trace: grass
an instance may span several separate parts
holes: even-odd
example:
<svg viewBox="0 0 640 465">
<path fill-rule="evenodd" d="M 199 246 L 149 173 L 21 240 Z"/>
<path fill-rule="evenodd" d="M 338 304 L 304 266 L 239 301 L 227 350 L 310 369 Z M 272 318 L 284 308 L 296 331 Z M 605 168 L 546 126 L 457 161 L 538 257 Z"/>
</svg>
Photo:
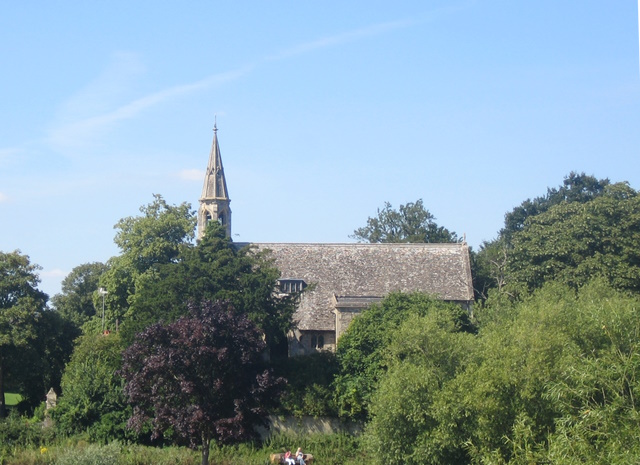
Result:
<svg viewBox="0 0 640 465">
<path fill-rule="evenodd" d="M 5 405 L 10 406 L 14 406 L 18 404 L 22 399 L 22 395 L 15 393 L 5 393 Z"/>
<path fill-rule="evenodd" d="M 65 440 L 43 446 L 14 447 L 0 455 L 0 462 L 4 465 L 185 465 L 200 465 L 200 452 L 178 447 L 156 448 L 138 445 L 120 443 L 115 441 L 105 445 L 87 443 L 83 441 Z M 315 434 L 310 436 L 276 435 L 262 444 L 254 443 L 247 443 L 230 446 L 212 446 L 210 453 L 210 465 L 268 465 L 269 454 L 299 447 L 313 454 L 318 465 L 357 465 L 370 462 L 361 450 L 358 438 L 342 434 Z"/>
</svg>

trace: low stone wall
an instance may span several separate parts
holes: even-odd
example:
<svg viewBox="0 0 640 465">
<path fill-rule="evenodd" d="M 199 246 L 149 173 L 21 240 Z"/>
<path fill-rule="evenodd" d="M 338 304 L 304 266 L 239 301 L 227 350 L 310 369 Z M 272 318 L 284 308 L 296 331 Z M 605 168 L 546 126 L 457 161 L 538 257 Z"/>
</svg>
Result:
<svg viewBox="0 0 640 465">
<path fill-rule="evenodd" d="M 353 434 L 359 434 L 362 430 L 362 425 L 358 423 L 348 422 L 343 422 L 335 418 L 305 416 L 300 418 L 291 416 L 286 417 L 274 416 L 269 416 L 270 430 L 262 428 L 258 430 L 263 439 L 272 434 L 282 433 L 303 435 L 320 433 L 323 434 L 329 434 L 342 432 Z"/>
</svg>

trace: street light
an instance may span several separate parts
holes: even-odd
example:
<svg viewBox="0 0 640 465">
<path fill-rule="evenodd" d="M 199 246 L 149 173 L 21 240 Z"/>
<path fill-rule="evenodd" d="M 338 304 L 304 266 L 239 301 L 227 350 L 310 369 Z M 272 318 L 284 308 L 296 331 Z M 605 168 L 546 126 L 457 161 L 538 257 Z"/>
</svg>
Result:
<svg viewBox="0 0 640 465">
<path fill-rule="evenodd" d="M 102 332 L 104 335 L 105 327 L 105 297 L 108 293 L 105 288 L 101 287 L 98 289 L 98 293 L 102 296 Z"/>
</svg>

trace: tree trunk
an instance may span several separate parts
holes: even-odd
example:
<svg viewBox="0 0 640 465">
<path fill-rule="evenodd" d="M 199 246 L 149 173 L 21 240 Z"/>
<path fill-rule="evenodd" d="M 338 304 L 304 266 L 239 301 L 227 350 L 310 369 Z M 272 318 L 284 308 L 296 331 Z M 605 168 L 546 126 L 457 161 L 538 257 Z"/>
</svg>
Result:
<svg viewBox="0 0 640 465">
<path fill-rule="evenodd" d="M 210 439 L 206 438 L 203 438 L 202 443 L 202 458 L 201 465 L 208 465 L 209 457 L 210 443 Z"/>
</svg>

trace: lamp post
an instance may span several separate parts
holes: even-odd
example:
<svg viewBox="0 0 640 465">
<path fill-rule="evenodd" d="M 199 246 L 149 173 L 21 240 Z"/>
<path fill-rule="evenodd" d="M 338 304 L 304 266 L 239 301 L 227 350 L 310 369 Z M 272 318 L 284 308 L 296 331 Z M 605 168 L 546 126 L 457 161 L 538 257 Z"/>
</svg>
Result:
<svg viewBox="0 0 640 465">
<path fill-rule="evenodd" d="M 108 293 L 105 288 L 101 287 L 98 289 L 98 293 L 102 296 L 102 332 L 104 335 L 105 327 L 105 297 Z"/>
</svg>

